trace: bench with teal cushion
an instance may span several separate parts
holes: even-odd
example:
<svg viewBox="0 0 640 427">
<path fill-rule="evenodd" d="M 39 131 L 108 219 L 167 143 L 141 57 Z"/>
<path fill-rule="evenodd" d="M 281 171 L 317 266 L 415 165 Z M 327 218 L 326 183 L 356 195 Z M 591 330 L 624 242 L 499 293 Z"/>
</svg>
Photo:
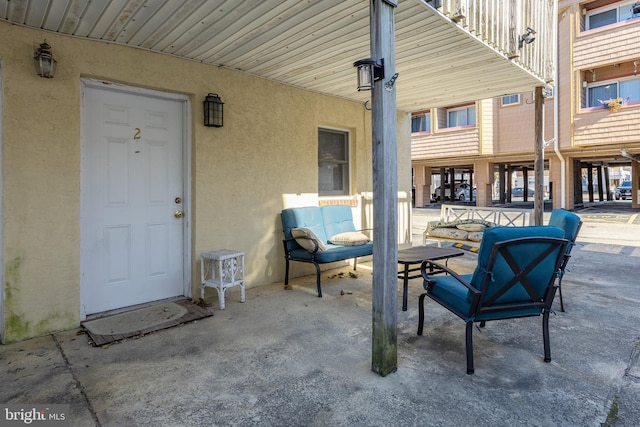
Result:
<svg viewBox="0 0 640 427">
<path fill-rule="evenodd" d="M 353 219 L 351 207 L 346 205 L 331 205 L 319 207 L 314 206 L 283 209 L 281 214 L 284 236 L 283 244 L 286 263 L 285 280 L 285 288 L 288 288 L 289 266 L 290 261 L 294 261 L 310 263 L 315 265 L 318 297 L 322 297 L 321 282 L 320 275 L 321 271 L 319 265 L 343 260 L 354 259 L 354 270 L 356 269 L 357 257 L 373 255 L 373 244 L 369 239 L 355 242 L 344 241 L 343 244 L 335 244 L 330 241 L 338 240 L 336 236 L 363 235 L 357 231 Z M 309 230 L 307 237 L 301 236 L 294 237 L 291 230 Z M 306 250 L 301 244 L 308 240 Z"/>
<path fill-rule="evenodd" d="M 555 282 L 559 274 L 567 243 L 562 229 L 551 226 L 527 226 L 525 227 L 497 227 L 486 230 L 478 253 L 477 266 L 472 274 L 459 275 L 445 266 L 431 261 L 424 261 L 421 267 L 426 292 L 419 297 L 419 306 L 418 335 L 422 335 L 424 320 L 424 297 L 429 297 L 462 319 L 466 324 L 467 373 L 474 373 L 472 336 L 473 322 L 480 322 L 480 326 L 484 326 L 486 321 L 543 315 L 544 362 L 550 361 L 548 319 L 557 286 Z M 449 275 L 428 276 L 431 266 L 446 271 Z"/>
</svg>

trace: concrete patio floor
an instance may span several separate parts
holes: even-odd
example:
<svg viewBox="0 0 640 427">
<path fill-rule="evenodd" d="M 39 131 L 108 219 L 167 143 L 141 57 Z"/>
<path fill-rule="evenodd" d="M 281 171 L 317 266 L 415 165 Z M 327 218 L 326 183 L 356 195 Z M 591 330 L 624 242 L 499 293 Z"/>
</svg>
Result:
<svg viewBox="0 0 640 427">
<path fill-rule="evenodd" d="M 640 227 L 634 224 L 613 225 L 586 221 L 562 285 L 566 310 L 550 317 L 552 363 L 543 363 L 541 317 L 489 323 L 482 331 L 474 330 L 475 375 L 465 374 L 464 323 L 432 301 L 427 300 L 425 335 L 417 336 L 417 299 L 421 291 L 421 280 L 410 281 L 408 312 L 401 312 L 401 287 L 398 281 L 398 371 L 382 378 L 371 371 L 371 262 L 359 265 L 356 279 L 348 277 L 349 267 L 322 272 L 324 298 L 315 295 L 315 274 L 292 280 L 293 289 L 285 292 L 282 283 L 248 288 L 246 303 L 240 303 L 237 288 L 229 290 L 225 311 L 218 310 L 216 296 L 210 293 L 214 317 L 101 348 L 91 347 L 85 334 L 71 330 L 0 347 L 0 404 L 70 403 L 69 426 L 208 426 L 212 425 L 265 426 L 597 426 L 602 425 L 637 426 L 640 418 Z M 475 266 L 475 254 L 450 260 L 449 266 L 467 272 Z M 414 233 L 421 231 L 424 211 L 414 215 Z"/>
</svg>

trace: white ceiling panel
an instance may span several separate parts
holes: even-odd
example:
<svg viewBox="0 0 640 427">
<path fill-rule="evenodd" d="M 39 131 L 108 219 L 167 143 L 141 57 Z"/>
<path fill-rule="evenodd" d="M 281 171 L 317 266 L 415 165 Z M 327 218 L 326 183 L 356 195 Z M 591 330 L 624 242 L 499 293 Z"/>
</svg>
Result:
<svg viewBox="0 0 640 427">
<path fill-rule="evenodd" d="M 264 78 L 307 89 L 363 102 L 371 95 L 356 90 L 356 74 L 352 62 L 369 56 L 369 0 L 361 0 L 47 0 L 0 0 L 0 20 L 68 35 L 147 49 L 205 63 L 239 70 Z M 414 111 L 529 90 L 544 83 L 542 78 L 473 36 L 466 30 L 418 0 L 400 0 L 396 12 L 396 71 L 400 74 L 396 84 L 398 109 L 405 111 Z"/>
</svg>

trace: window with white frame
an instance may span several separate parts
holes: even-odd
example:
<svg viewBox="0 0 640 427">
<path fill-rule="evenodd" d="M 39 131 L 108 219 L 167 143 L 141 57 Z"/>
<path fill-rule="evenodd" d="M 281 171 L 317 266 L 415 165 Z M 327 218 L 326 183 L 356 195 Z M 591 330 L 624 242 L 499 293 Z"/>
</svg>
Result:
<svg viewBox="0 0 640 427">
<path fill-rule="evenodd" d="M 636 1 L 630 1 L 614 2 L 605 6 L 593 9 L 587 12 L 586 21 L 586 29 L 589 30 L 624 21 L 632 17 L 632 6 Z"/>
<path fill-rule="evenodd" d="M 502 96 L 501 101 L 502 106 L 512 105 L 519 104 L 520 102 L 520 94 L 512 94 L 510 95 Z"/>
<path fill-rule="evenodd" d="M 318 190 L 319 196 L 328 196 L 349 195 L 349 176 L 350 172 L 349 139 L 349 133 L 344 131 L 320 128 L 318 131 Z"/>
<path fill-rule="evenodd" d="M 421 132 L 431 132 L 431 126 L 430 113 L 422 113 L 420 114 L 416 114 L 412 115 L 411 128 L 412 133 Z"/>
<path fill-rule="evenodd" d="M 587 107 L 595 107 L 604 105 L 601 101 L 612 99 L 621 98 L 628 102 L 640 102 L 640 78 L 623 79 L 625 80 L 599 82 L 596 84 L 591 84 L 587 86 Z"/>
<path fill-rule="evenodd" d="M 447 109 L 447 127 L 449 128 L 453 127 L 468 126 L 472 126 L 476 124 L 476 109 L 475 104 L 469 106 L 454 108 Z"/>
</svg>

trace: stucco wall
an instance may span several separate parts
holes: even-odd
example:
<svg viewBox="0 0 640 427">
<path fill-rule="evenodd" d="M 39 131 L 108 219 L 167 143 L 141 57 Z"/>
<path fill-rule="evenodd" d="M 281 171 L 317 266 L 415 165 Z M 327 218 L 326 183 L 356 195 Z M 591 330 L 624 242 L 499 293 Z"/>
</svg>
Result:
<svg viewBox="0 0 640 427">
<path fill-rule="evenodd" d="M 243 250 L 246 256 L 247 287 L 283 280 L 284 270 L 279 213 L 283 206 L 283 195 L 317 192 L 317 128 L 327 126 L 350 131 L 353 157 L 352 194 L 372 191 L 370 113 L 359 103 L 322 95 L 250 76 L 244 73 L 140 50 L 37 31 L 0 23 L 0 59 L 3 65 L 3 78 L 4 270 L 4 341 L 8 342 L 78 326 L 80 316 L 81 78 L 92 78 L 136 86 L 185 94 L 190 97 L 192 110 L 192 196 L 190 217 L 192 221 L 192 287 L 194 296 L 199 294 L 199 255 L 201 251 L 227 248 Z M 410 133 L 408 116 L 399 114 L 399 190 L 410 191 Z M 54 79 L 39 78 L 33 70 L 32 52 L 46 37 L 58 62 L 58 71 Z M 202 101 L 208 92 L 217 92 L 225 103 L 224 128 L 206 128 L 202 124 Z M 294 266 L 293 275 L 307 271 Z M 410 226 L 408 217 L 400 223 Z"/>
</svg>

